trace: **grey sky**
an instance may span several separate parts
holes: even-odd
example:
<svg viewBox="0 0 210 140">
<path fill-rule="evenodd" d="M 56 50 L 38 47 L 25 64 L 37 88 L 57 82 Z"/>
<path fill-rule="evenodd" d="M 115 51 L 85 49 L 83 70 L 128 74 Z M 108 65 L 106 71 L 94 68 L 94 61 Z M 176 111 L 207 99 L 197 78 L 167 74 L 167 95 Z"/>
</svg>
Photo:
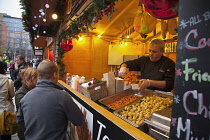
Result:
<svg viewBox="0 0 210 140">
<path fill-rule="evenodd" d="M 20 9 L 20 5 L 19 0 L 0 0 L 0 13 L 6 13 L 11 16 L 14 17 L 22 18 L 21 17 L 21 15 L 22 9 Z"/>
</svg>

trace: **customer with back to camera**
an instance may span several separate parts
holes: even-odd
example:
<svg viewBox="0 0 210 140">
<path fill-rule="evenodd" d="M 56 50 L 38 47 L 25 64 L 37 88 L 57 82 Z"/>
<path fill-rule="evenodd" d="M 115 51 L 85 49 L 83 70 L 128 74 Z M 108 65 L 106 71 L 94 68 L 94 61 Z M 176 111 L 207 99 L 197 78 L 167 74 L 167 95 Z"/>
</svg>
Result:
<svg viewBox="0 0 210 140">
<path fill-rule="evenodd" d="M 58 81 L 58 69 L 57 65 L 53 62 L 47 60 L 43 60 L 39 65 L 37 69 L 38 73 L 38 79 L 36 87 L 28 92 L 22 99 L 19 104 L 19 108 L 17 116 L 17 121 L 19 127 L 25 126 L 26 130 L 25 131 L 25 136 L 26 140 L 66 140 L 66 134 L 68 122 L 69 121 L 76 126 L 82 125 L 84 121 L 84 117 L 81 110 L 79 108 L 74 102 L 70 95 L 64 91 L 61 87 L 56 84 Z"/>
<path fill-rule="evenodd" d="M 28 67 L 29 68 L 22 69 L 20 70 L 20 74 L 22 81 L 22 85 L 16 93 L 15 97 L 16 111 L 18 111 L 19 107 L 19 103 L 22 98 L 27 94 L 27 92 L 34 88 L 35 88 L 37 81 L 38 73 L 37 75 L 37 70 L 36 68 Z M 25 133 L 25 127 L 19 127 L 18 130 L 18 136 L 20 140 L 25 140 L 24 131 Z"/>
<path fill-rule="evenodd" d="M 0 61 L 0 116 L 5 108 L 6 110 L 11 112 L 15 112 L 14 104 L 13 103 L 12 99 L 15 95 L 14 89 L 14 85 L 13 81 L 6 76 L 3 62 Z M 11 140 L 11 135 L 0 135 L 0 140 Z"/>
</svg>

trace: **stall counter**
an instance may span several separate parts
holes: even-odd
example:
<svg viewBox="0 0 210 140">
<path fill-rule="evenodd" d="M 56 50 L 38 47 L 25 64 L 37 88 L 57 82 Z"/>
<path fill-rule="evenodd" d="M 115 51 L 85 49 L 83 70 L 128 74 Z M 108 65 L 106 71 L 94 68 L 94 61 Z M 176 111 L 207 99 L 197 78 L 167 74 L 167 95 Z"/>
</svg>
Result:
<svg viewBox="0 0 210 140">
<path fill-rule="evenodd" d="M 77 91 L 72 88 L 64 82 L 60 80 L 59 81 L 59 85 L 63 87 L 65 91 L 69 93 L 72 97 L 75 102 L 83 112 L 86 120 L 87 130 L 91 135 L 91 139 L 96 140 L 102 139 L 113 140 L 119 139 L 130 140 L 136 140 L 134 139 L 141 140 L 153 140 L 155 139 L 151 137 L 139 129 L 133 126 L 126 122 L 107 110 L 102 107 L 93 101 L 89 99 Z"/>
</svg>

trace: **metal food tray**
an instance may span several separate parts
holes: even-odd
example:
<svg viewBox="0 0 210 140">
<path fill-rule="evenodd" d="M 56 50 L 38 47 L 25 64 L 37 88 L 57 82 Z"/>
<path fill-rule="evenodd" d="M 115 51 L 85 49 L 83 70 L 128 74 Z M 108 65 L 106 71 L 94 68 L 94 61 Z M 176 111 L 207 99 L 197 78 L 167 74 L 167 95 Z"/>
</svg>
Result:
<svg viewBox="0 0 210 140">
<path fill-rule="evenodd" d="M 171 119 L 172 107 L 168 108 L 166 108 L 162 110 L 157 111 L 153 113 L 151 118 L 146 119 L 143 121 L 151 127 L 155 127 L 153 128 L 156 129 L 162 133 L 167 133 L 165 134 L 169 133 L 170 129 L 170 123 Z"/>
<path fill-rule="evenodd" d="M 163 98 L 168 98 L 172 99 L 173 98 L 173 94 L 165 92 L 160 91 L 162 92 L 157 91 L 159 92 L 148 90 L 146 93 L 145 91 L 143 96 L 145 96 L 143 97 L 155 95 Z M 121 116 L 120 113 L 124 108 L 126 106 L 124 106 L 118 109 L 113 112 L 114 114 L 127 122 L 137 128 L 139 128 L 146 123 L 144 121 L 140 124 L 138 125 L 127 119 Z M 140 98 L 126 105 L 127 106 L 131 106 L 139 102 L 142 102 L 140 101 L 144 98 Z"/>
<path fill-rule="evenodd" d="M 123 107 L 122 107 L 118 109 L 113 112 L 114 114 L 122 119 L 135 127 L 138 128 L 142 125 L 146 123 L 143 122 L 142 123 L 138 125 L 129 120 L 125 118 L 120 115 L 120 111 L 121 113 L 122 111 L 123 110 L 125 106 Z M 127 106 L 131 106 L 139 102 L 141 102 L 142 98 L 140 98 L 138 99 L 133 102 L 126 105 Z"/>
<path fill-rule="evenodd" d="M 106 97 L 98 100 L 101 104 L 105 106 L 114 111 L 115 110 L 119 109 L 117 107 L 116 109 L 109 106 L 107 105 L 113 103 L 120 100 L 122 98 L 128 95 L 136 95 L 141 97 L 143 96 L 139 94 L 139 91 L 130 89 L 128 89 L 123 91 L 122 91 L 116 94 L 109 96 Z M 123 107 L 127 105 L 129 104 L 127 104 L 123 106 L 121 107 Z M 131 104 L 133 102 L 132 100 Z"/>
</svg>

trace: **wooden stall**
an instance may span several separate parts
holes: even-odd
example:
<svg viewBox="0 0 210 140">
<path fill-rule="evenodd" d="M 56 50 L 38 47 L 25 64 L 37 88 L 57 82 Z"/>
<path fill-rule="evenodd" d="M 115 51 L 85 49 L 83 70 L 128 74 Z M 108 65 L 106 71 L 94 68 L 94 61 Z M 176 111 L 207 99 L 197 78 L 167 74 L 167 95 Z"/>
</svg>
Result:
<svg viewBox="0 0 210 140">
<path fill-rule="evenodd" d="M 171 34 L 168 30 L 174 30 L 177 26 L 177 18 L 174 18 L 173 24 L 169 24 L 167 20 L 160 20 L 153 17 L 151 21 L 154 21 L 155 24 L 151 28 L 149 22 L 142 22 L 142 19 L 136 16 L 141 12 L 145 13 L 146 11 L 142 9 L 139 5 L 139 1 L 133 0 L 124 0 L 115 2 L 114 11 L 112 14 L 112 19 L 108 16 L 103 16 L 95 25 L 91 25 L 95 28 L 86 33 L 79 33 L 79 39 L 72 38 L 73 49 L 65 53 L 63 60 L 66 66 L 65 70 L 72 74 L 82 75 L 86 77 L 102 78 L 103 74 L 110 71 L 117 71 L 112 67 L 116 68 L 123 62 L 117 59 L 121 59 L 125 55 L 144 55 L 148 54 L 148 45 L 150 41 L 154 38 L 159 38 L 165 40 L 172 40 L 174 36 L 177 36 L 177 33 Z M 174 50 L 169 50 L 163 55 L 165 55 L 175 61 L 176 61 L 176 46 L 174 46 Z M 134 29 L 141 22 L 149 30 L 147 31 L 142 31 Z M 118 63 L 109 63 L 110 59 L 111 60 L 115 61 L 115 58 Z M 167 27 L 163 28 L 162 22 L 164 22 Z M 80 15 L 83 12 L 79 11 L 76 14 Z M 68 28 L 68 25 L 66 28 L 62 28 L 64 29 Z M 85 8 L 82 10 L 86 10 Z"/>
<path fill-rule="evenodd" d="M 89 99 L 80 93 L 73 89 L 65 83 L 63 81 L 59 81 L 59 83 L 64 89 L 64 90 L 70 94 L 76 103 L 81 109 L 86 116 L 86 123 L 88 124 L 88 128 L 84 128 L 90 133 L 91 136 L 86 136 L 86 138 L 92 137 L 90 138 L 95 139 L 105 139 L 109 140 L 113 139 L 123 139 L 136 140 L 134 139 L 143 140 L 153 140 L 155 139 L 151 137 L 139 129 L 133 126 L 126 122 L 107 110 L 102 107 L 93 101 Z M 77 140 L 74 128 L 71 127 L 71 138 L 72 136 L 74 140 Z"/>
</svg>

